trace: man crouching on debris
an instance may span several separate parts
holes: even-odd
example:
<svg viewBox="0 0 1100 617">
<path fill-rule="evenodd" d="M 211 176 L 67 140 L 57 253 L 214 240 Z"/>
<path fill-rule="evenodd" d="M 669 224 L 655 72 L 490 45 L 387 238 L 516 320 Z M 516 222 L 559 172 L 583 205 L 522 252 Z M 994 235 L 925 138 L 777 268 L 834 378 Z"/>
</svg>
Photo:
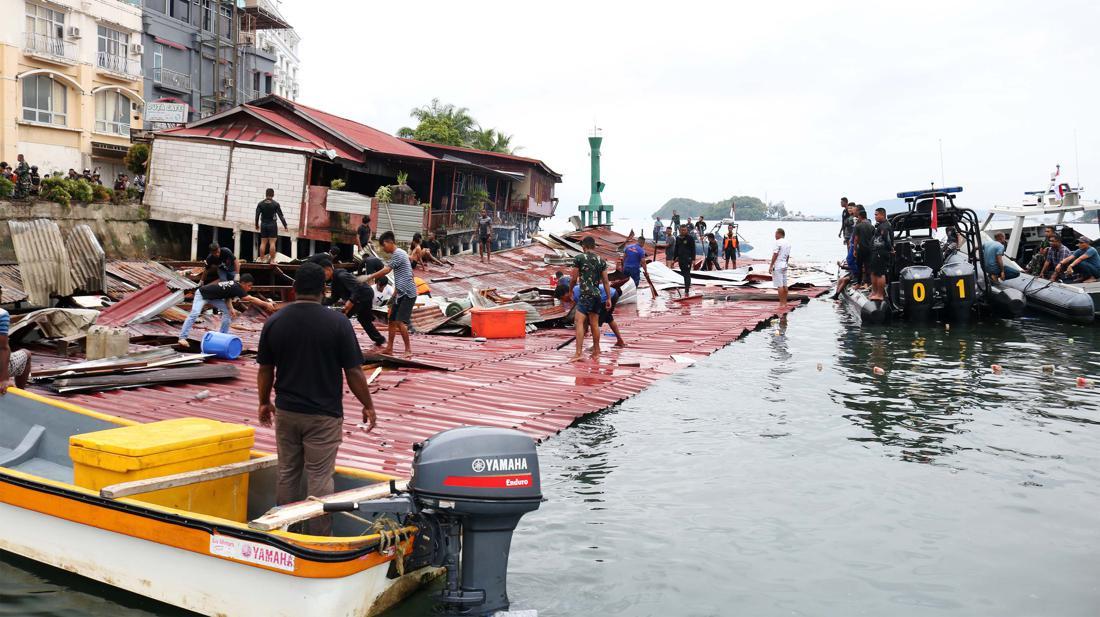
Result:
<svg viewBox="0 0 1100 617">
<path fill-rule="evenodd" d="M 574 362 L 582 360 L 586 321 L 592 334 L 593 344 L 591 357 L 594 361 L 600 358 L 600 331 L 599 318 L 601 307 L 611 310 L 611 290 L 607 275 L 607 262 L 594 252 L 596 242 L 592 236 L 586 236 L 580 243 L 585 252 L 574 257 L 572 279 L 579 282 L 580 292 L 576 306 L 575 327 L 576 351 L 570 361 Z M 603 284 L 605 301 L 601 302 L 600 284 Z"/>
<path fill-rule="evenodd" d="M 231 323 L 237 312 L 232 306 L 233 299 L 239 299 L 266 308 L 269 312 L 275 310 L 274 303 L 249 295 L 254 283 L 253 277 L 249 274 L 243 274 L 238 281 L 223 281 L 209 284 L 201 287 L 195 292 L 191 311 L 185 321 L 179 337 L 178 345 L 182 347 L 189 347 L 188 337 L 195 320 L 200 316 L 206 304 L 211 304 L 222 313 L 220 332 L 227 333 Z"/>
<path fill-rule="evenodd" d="M 294 286 L 297 300 L 283 307 L 266 321 L 260 335 L 257 358 L 260 367 L 257 377 L 259 399 L 258 418 L 261 425 L 270 427 L 274 419 L 278 457 L 277 504 L 281 505 L 333 494 L 335 461 L 342 440 L 344 379 L 362 406 L 362 420 L 368 431 L 375 427 L 376 417 L 367 381 L 362 369 L 363 357 L 350 321 L 320 304 L 325 284 L 325 273 L 320 266 L 307 262 L 297 270 Z M 331 536 L 332 524 L 329 515 L 305 522 L 305 534 Z M 275 402 L 271 403 L 271 392 L 275 388 Z"/>
<path fill-rule="evenodd" d="M 0 308 L 0 395 L 5 394 L 12 381 L 16 387 L 25 388 L 31 373 L 31 355 L 27 350 L 11 351 L 8 338 L 10 326 L 10 314 L 5 310 Z"/>
</svg>

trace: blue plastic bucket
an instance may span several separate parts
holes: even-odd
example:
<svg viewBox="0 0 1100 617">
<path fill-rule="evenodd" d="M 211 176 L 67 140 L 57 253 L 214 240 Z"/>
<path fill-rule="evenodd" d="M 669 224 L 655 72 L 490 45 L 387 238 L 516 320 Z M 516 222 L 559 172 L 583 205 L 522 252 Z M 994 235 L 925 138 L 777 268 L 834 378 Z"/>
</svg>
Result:
<svg viewBox="0 0 1100 617">
<path fill-rule="evenodd" d="M 230 334 L 225 334 L 218 332 L 207 332 L 204 336 L 201 342 L 201 350 L 203 353 L 212 354 L 219 358 L 233 360 L 238 358 L 242 352 L 243 347 L 241 340 L 238 336 Z"/>
</svg>

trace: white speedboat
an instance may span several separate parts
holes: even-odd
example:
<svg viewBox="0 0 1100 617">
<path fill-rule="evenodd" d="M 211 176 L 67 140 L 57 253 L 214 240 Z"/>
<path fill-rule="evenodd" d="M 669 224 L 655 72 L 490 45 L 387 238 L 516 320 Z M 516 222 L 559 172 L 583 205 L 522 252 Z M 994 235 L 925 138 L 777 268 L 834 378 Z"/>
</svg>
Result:
<svg viewBox="0 0 1100 617">
<path fill-rule="evenodd" d="M 1004 286 L 1018 289 L 1026 294 L 1029 307 L 1059 318 L 1080 323 L 1094 322 L 1100 309 L 1100 282 L 1066 283 L 1039 279 L 1026 273 L 1026 266 L 1039 249 L 1043 239 L 1042 227 L 1053 227 L 1070 250 L 1076 247 L 1076 239 L 1081 236 L 1096 238 L 1084 232 L 1085 225 L 1091 226 L 1097 223 L 1067 223 L 1067 218 L 1084 219 L 1091 213 L 1100 213 L 1100 202 L 1083 200 L 1080 189 L 1052 182 L 1046 191 L 1030 191 L 1020 204 L 1008 206 L 993 206 L 982 225 L 983 241 L 988 241 L 998 232 L 1004 232 L 1009 241 L 1004 254 L 1011 266 L 1022 272 L 1020 277 L 1002 282 Z M 1009 218 L 993 220 L 998 216 Z"/>
<path fill-rule="evenodd" d="M 275 516 L 281 523 L 304 519 L 309 513 L 291 519 L 274 509 L 275 458 L 251 450 L 251 427 L 197 418 L 184 418 L 141 425 L 12 388 L 0 402 L 0 549 L 204 615 L 263 617 L 312 615 L 368 617 L 379 614 L 440 572 L 432 567 L 406 568 L 417 532 L 414 527 L 376 525 L 342 516 L 334 519 L 333 537 L 310 536 L 256 524 Z M 335 500 L 348 501 L 390 496 L 391 478 L 348 468 L 337 468 Z M 304 503 L 283 507 L 321 511 L 320 504 Z"/>
</svg>

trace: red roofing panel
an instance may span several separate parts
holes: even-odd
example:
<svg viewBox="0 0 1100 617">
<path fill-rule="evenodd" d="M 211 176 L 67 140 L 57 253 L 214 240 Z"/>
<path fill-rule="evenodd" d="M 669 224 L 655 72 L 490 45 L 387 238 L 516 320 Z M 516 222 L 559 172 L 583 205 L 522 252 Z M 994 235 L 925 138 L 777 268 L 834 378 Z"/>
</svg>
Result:
<svg viewBox="0 0 1100 617">
<path fill-rule="evenodd" d="M 124 299 L 100 312 L 96 321 L 96 325 L 107 326 L 122 326 L 127 324 L 136 317 L 155 305 L 164 301 L 174 293 L 168 286 L 167 281 L 161 280 L 126 296 Z"/>
<path fill-rule="evenodd" d="M 355 143 L 366 149 L 383 154 L 430 160 L 436 157 L 394 136 L 369 126 L 304 105 L 295 101 L 280 98 L 279 101 L 289 105 L 299 112 L 340 135 L 350 139 Z"/>
<path fill-rule="evenodd" d="M 466 153 L 509 161 L 513 161 L 532 164 L 543 167 L 546 171 L 560 179 L 561 175 L 551 169 L 541 160 L 506 153 L 492 152 L 464 147 L 446 145 L 412 139 L 400 138 L 403 141 L 412 144 L 443 150 Z"/>
</svg>

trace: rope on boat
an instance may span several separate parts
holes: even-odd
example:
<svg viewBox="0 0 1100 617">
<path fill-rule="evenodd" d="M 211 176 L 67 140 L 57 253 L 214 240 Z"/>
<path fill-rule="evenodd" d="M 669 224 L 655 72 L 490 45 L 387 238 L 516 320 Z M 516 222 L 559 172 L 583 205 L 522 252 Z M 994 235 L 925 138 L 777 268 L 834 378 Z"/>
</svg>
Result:
<svg viewBox="0 0 1100 617">
<path fill-rule="evenodd" d="M 404 566 L 405 554 L 404 544 L 412 537 L 404 529 L 403 525 L 392 518 L 385 516 L 380 516 L 375 520 L 368 519 L 351 512 L 338 512 L 365 525 L 364 530 L 358 535 L 379 535 L 379 541 L 378 552 L 383 553 L 391 547 L 395 550 L 395 563 L 399 576 L 403 576 L 405 572 Z M 321 499 L 310 495 L 306 500 L 324 503 Z"/>
</svg>

